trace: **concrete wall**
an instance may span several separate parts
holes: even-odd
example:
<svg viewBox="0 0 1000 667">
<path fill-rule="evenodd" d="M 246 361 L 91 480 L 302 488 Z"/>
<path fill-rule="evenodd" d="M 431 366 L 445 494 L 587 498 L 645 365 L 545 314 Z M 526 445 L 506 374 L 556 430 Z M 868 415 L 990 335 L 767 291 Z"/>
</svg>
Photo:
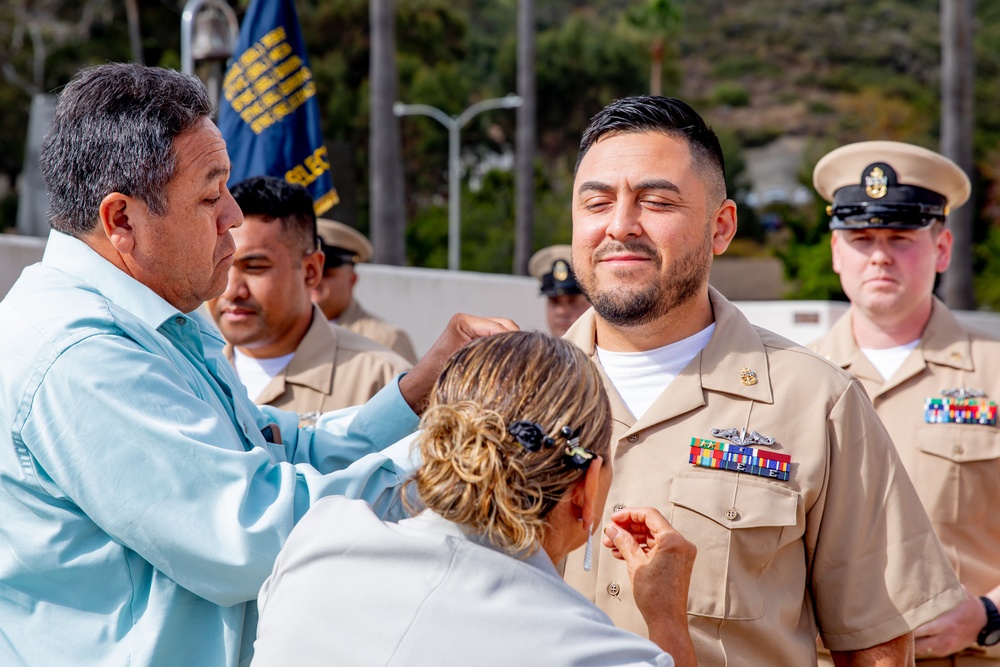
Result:
<svg viewBox="0 0 1000 667">
<path fill-rule="evenodd" d="M 452 315 L 461 312 L 484 316 L 508 317 L 524 329 L 545 330 L 544 300 L 534 279 L 526 277 L 376 265 L 361 265 L 355 294 L 364 307 L 379 316 L 404 328 L 410 333 L 418 353 L 426 352 Z M 772 301 L 750 301 L 741 293 L 733 291 L 724 278 L 733 272 L 713 269 L 712 283 L 731 298 L 752 322 L 804 345 L 823 335 L 846 309 L 848 304 L 840 302 L 776 300 Z M 24 266 L 40 260 L 45 240 L 0 234 L 0 297 L 6 294 Z M 958 315 L 966 324 L 1000 337 L 1000 313 L 969 312 Z M 741 264 L 739 275 L 746 276 L 755 269 Z M 724 261 L 717 260 L 717 266 L 724 266 Z"/>
</svg>

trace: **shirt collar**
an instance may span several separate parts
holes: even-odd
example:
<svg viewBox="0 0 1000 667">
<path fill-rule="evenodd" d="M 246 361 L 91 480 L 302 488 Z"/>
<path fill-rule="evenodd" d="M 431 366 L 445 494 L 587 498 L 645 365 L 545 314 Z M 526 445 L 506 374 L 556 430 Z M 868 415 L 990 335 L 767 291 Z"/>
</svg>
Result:
<svg viewBox="0 0 1000 667">
<path fill-rule="evenodd" d="M 94 288 L 112 302 L 131 313 L 152 328 L 157 328 L 168 319 L 183 314 L 146 286 L 125 273 L 102 257 L 86 243 L 74 237 L 52 229 L 43 256 L 42 263 L 69 275 Z"/>
<path fill-rule="evenodd" d="M 921 340 L 916 349 L 926 361 L 967 371 L 973 370 L 973 364 L 969 334 L 950 310 L 939 300 L 935 297 L 932 303 L 931 315 L 922 333 Z M 848 368 L 861 361 L 863 354 L 854 339 L 852 325 L 853 307 L 834 324 L 824 341 L 828 341 L 829 347 L 825 351 L 828 359 L 843 368 Z"/>
<path fill-rule="evenodd" d="M 558 572 L 544 549 L 539 545 L 528 555 L 512 553 L 506 549 L 495 545 L 482 534 L 469 527 L 450 521 L 429 509 L 412 518 L 401 521 L 401 525 L 410 524 L 423 530 L 447 535 L 469 541 L 525 563 L 555 577 L 560 578 Z"/>
<path fill-rule="evenodd" d="M 715 330 L 708 344 L 701 353 L 700 368 L 702 386 L 707 389 L 737 395 L 748 399 L 769 403 L 773 402 L 767 356 L 759 332 L 734 305 L 713 288 L 708 287 L 709 295 L 716 325 Z M 565 338 L 576 344 L 589 356 L 594 356 L 596 348 L 596 313 L 592 307 L 582 315 L 566 334 Z M 744 375 L 743 369 L 749 372 Z"/>
<path fill-rule="evenodd" d="M 52 229 L 43 254 L 42 264 L 71 276 L 91 287 L 117 306 L 125 310 L 151 328 L 158 329 L 171 323 L 177 323 L 177 318 L 196 323 L 204 341 L 215 351 L 221 350 L 224 342 L 214 326 L 196 311 L 184 314 L 149 288 L 110 263 L 84 242 L 72 236 Z"/>
<path fill-rule="evenodd" d="M 285 381 L 307 387 L 314 391 L 329 395 L 333 392 L 334 378 L 338 345 L 338 331 L 326 320 L 322 311 L 314 303 L 311 325 L 295 350 L 295 355 L 290 362 L 285 373 Z"/>
</svg>

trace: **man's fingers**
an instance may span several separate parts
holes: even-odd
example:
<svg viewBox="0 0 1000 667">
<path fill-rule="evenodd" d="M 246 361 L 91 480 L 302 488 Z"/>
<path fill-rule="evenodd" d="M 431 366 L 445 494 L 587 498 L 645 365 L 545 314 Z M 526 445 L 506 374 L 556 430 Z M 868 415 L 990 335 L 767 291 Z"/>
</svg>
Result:
<svg viewBox="0 0 1000 667">
<path fill-rule="evenodd" d="M 423 411 L 429 393 L 434 383 L 450 357 L 465 344 L 475 339 L 499 333 L 518 330 L 517 324 L 506 318 L 492 318 L 480 317 L 463 314 L 456 314 L 451 319 L 443 332 L 424 356 L 400 381 L 399 388 L 404 399 L 417 414 Z"/>
<path fill-rule="evenodd" d="M 518 331 L 519 327 L 515 322 L 507 318 L 485 317 L 479 317 L 459 314 L 454 317 L 461 318 L 456 324 L 463 337 L 470 341 L 482 337 L 510 331 Z"/>
</svg>

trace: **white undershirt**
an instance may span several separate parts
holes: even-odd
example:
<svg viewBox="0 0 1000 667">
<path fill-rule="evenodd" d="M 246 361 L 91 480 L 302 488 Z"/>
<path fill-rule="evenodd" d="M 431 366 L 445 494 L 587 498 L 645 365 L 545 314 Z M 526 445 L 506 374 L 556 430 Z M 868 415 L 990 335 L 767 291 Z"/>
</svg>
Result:
<svg viewBox="0 0 1000 667">
<path fill-rule="evenodd" d="M 267 359 L 259 359 L 248 356 L 240 352 L 239 348 L 234 348 L 234 366 L 240 379 L 246 387 L 252 400 L 256 398 L 272 379 L 287 366 L 293 357 L 294 353 Z"/>
<path fill-rule="evenodd" d="M 715 324 L 713 323 L 701 331 L 689 337 L 663 347 L 641 352 L 613 352 L 597 347 L 597 354 L 601 364 L 612 383 L 635 418 L 640 418 L 655 400 L 699 352 L 706 347 L 714 331 Z"/>
<path fill-rule="evenodd" d="M 883 379 L 889 379 L 896 372 L 920 341 L 919 338 L 906 344 L 890 348 L 881 349 L 867 348 L 861 348 L 862 352 L 875 367 Z"/>
</svg>

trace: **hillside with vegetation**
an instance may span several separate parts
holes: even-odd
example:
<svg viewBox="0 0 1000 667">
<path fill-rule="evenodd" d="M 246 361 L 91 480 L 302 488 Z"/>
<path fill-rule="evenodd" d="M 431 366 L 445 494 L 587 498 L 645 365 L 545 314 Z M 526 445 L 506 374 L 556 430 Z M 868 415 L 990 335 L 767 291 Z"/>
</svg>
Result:
<svg viewBox="0 0 1000 667">
<path fill-rule="evenodd" d="M 650 92 L 650 47 L 663 44 L 662 91 L 688 100 L 711 121 L 724 142 L 730 190 L 740 204 L 741 232 L 731 254 L 781 256 L 798 298 L 835 298 L 840 291 L 829 266 L 822 201 L 798 206 L 781 200 L 756 209 L 745 205 L 751 187 L 747 162 L 756 150 L 792 136 L 802 151 L 792 156 L 796 180 L 811 190 L 811 169 L 821 155 L 841 143 L 870 139 L 894 139 L 938 149 L 940 80 L 939 0 L 802 0 L 793 3 L 780 0 L 535 0 L 537 29 L 538 141 L 535 248 L 570 239 L 569 192 L 579 136 L 589 117 L 614 97 Z M 396 0 L 399 100 L 432 105 L 456 116 L 473 102 L 515 91 L 515 0 Z M 369 6 L 367 0 L 296 0 L 324 118 L 324 131 L 338 164 L 338 186 L 346 202 L 334 214 L 366 231 L 368 224 L 368 110 Z M 462 199 L 462 268 L 509 273 L 513 248 L 514 186 L 512 173 L 502 168 L 513 147 L 515 113 L 497 110 L 477 117 L 462 132 L 463 163 L 467 170 Z M 1000 310 L 1000 53 L 1000 3 L 980 2 L 976 4 L 975 249 L 974 262 L 978 303 Z M 406 189 L 408 262 L 415 266 L 446 266 L 447 210 L 447 132 L 430 118 L 401 118 Z M 122 2 L 49 0 L 34 5 L 57 9 L 56 18 L 71 24 L 85 5 L 90 9 L 86 38 L 69 39 L 48 53 L 42 89 L 55 90 L 81 65 L 129 57 Z M 0 171 L 11 179 L 20 171 L 29 95 L 10 78 L 10 73 L 31 74 L 30 41 L 17 27 L 19 2 L 0 7 Z M 139 4 L 146 63 L 178 66 L 180 0 Z M 0 189 L 0 227 L 13 225 L 13 195 Z M 230 0 L 241 14 L 247 0 Z"/>
</svg>

